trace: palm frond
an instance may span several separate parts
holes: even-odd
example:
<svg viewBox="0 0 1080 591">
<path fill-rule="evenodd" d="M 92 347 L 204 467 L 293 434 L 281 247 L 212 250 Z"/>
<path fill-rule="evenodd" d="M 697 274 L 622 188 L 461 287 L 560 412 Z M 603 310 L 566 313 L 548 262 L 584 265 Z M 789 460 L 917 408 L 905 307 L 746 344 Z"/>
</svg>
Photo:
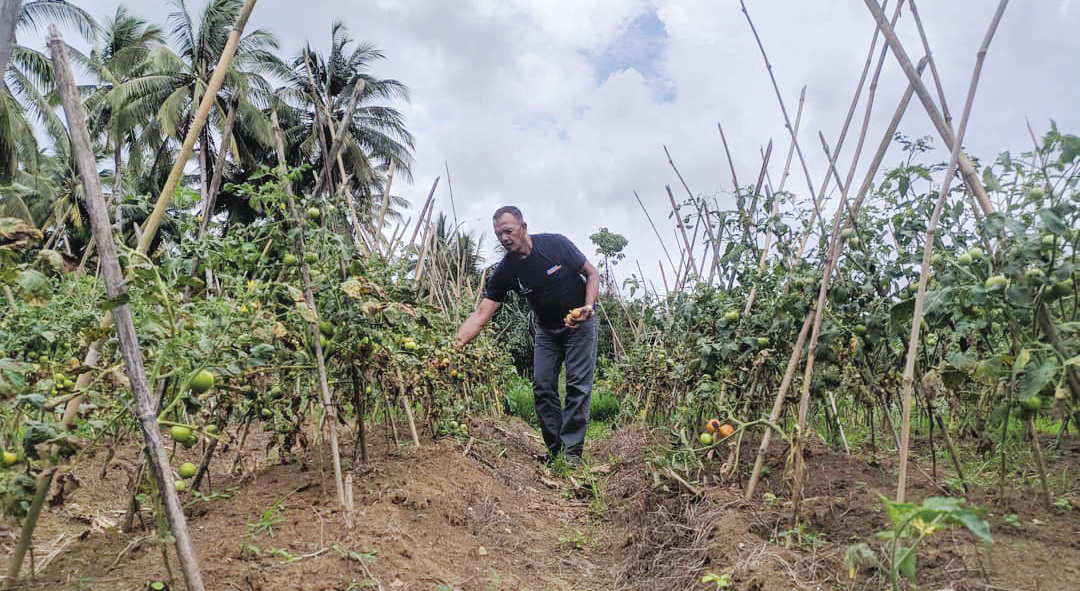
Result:
<svg viewBox="0 0 1080 591">
<path fill-rule="evenodd" d="M 32 0 L 23 4 L 21 13 L 16 25 L 17 30 L 27 30 L 37 32 L 43 32 L 43 27 L 52 23 L 57 23 L 63 26 L 72 27 L 87 41 L 93 41 L 98 31 L 98 26 L 92 16 L 84 10 L 65 0 Z"/>
</svg>

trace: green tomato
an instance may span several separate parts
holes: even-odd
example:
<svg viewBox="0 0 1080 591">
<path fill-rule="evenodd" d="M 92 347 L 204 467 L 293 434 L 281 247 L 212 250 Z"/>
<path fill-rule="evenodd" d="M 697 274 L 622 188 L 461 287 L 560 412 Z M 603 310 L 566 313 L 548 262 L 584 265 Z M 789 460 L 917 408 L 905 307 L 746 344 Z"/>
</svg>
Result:
<svg viewBox="0 0 1080 591">
<path fill-rule="evenodd" d="M 307 217 L 312 220 L 318 220 L 322 214 L 321 210 L 317 207 L 312 206 L 307 211 Z"/>
<path fill-rule="evenodd" d="M 188 385 L 190 389 L 196 393 L 202 393 L 214 388 L 215 377 L 213 373 L 205 369 L 200 369 L 191 379 Z"/>
<path fill-rule="evenodd" d="M 981 248 L 976 246 L 969 249 L 966 254 L 970 255 L 973 261 L 976 260 L 980 260 L 983 256 L 984 252 Z"/>
<path fill-rule="evenodd" d="M 174 425 L 170 427 L 169 433 L 171 438 L 175 441 L 182 443 L 191 437 L 192 433 L 191 429 L 185 426 Z"/>
<path fill-rule="evenodd" d="M 767 337 L 757 337 L 756 342 L 759 347 L 764 347 L 768 345 L 769 343 L 769 338 Z"/>
<path fill-rule="evenodd" d="M 187 484 L 185 480 L 179 479 L 174 482 L 175 489 L 178 493 L 183 492 L 187 489 Z"/>
<path fill-rule="evenodd" d="M 178 471 L 178 475 L 182 478 L 190 478 L 194 476 L 197 471 L 197 466 L 193 463 L 189 462 L 185 462 L 179 466 Z"/>
<path fill-rule="evenodd" d="M 1032 285 L 1040 285 L 1044 282 L 1046 275 L 1044 270 L 1036 267 L 1037 268 L 1030 268 L 1025 271 L 1025 277 Z"/>
<path fill-rule="evenodd" d="M 702 432 L 699 436 L 699 444 L 707 446 L 713 443 L 713 435 L 707 432 Z"/>
<path fill-rule="evenodd" d="M 867 327 L 863 324 L 858 324 L 854 327 L 854 331 L 856 335 L 865 335 L 867 332 Z"/>
<path fill-rule="evenodd" d="M 987 278 L 984 283 L 984 287 L 989 291 L 997 291 L 1004 288 L 1008 283 L 1008 279 L 1003 275 L 998 274 Z"/>
<path fill-rule="evenodd" d="M 851 239 L 855 234 L 855 229 L 848 227 L 842 229 L 840 234 L 842 238 L 847 239 Z"/>
<path fill-rule="evenodd" d="M 728 310 L 724 315 L 724 319 L 731 321 L 738 320 L 740 317 L 740 313 L 735 310 Z"/>
<path fill-rule="evenodd" d="M 297 257 L 291 253 L 286 253 L 282 258 L 283 264 L 287 266 L 295 266 L 298 261 Z"/>
<path fill-rule="evenodd" d="M 957 258 L 957 263 L 963 266 L 967 266 L 973 263 L 974 257 L 968 252 L 959 254 Z"/>
</svg>

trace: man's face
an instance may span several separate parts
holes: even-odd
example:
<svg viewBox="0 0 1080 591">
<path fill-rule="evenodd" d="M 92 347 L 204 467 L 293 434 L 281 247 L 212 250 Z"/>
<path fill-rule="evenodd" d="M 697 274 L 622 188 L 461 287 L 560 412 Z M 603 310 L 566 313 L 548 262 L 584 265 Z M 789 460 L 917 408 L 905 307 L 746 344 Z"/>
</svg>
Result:
<svg viewBox="0 0 1080 591">
<path fill-rule="evenodd" d="M 494 221 L 494 230 L 497 239 L 504 248 L 509 252 L 520 254 L 525 252 L 527 241 L 527 235 L 526 224 L 517 220 L 512 214 L 506 213 Z"/>
</svg>

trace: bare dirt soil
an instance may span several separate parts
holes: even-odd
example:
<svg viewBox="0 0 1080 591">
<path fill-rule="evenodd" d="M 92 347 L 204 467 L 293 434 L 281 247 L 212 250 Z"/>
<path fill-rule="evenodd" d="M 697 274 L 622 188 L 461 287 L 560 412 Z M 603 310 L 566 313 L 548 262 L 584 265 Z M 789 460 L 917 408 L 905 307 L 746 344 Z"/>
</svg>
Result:
<svg viewBox="0 0 1080 591">
<path fill-rule="evenodd" d="M 470 439 L 426 440 L 421 448 L 394 444 L 381 428 L 369 437 L 368 462 L 352 461 L 351 445 L 343 455 L 353 497 L 353 510 L 340 508 L 326 450 L 317 447 L 284 459 L 264 453 L 265 440 L 253 435 L 240 450 L 236 432 L 224 435 L 233 445 L 215 456 L 206 500 L 184 496 L 206 589 L 253 591 L 304 590 L 545 591 L 717 589 L 699 581 L 703 574 L 732 574 L 730 588 L 740 591 L 888 589 L 882 570 L 868 563 L 851 580 L 843 563 L 844 550 L 852 543 L 867 542 L 880 554 L 883 544 L 873 536 L 889 523 L 878 494 L 893 495 L 896 469 L 889 461 L 831 451 L 816 443 L 807 450 L 808 479 L 800 526 L 793 525 L 785 471 L 786 447 L 775 443 L 766 460 L 767 473 L 753 502 L 742 500 L 742 479 L 749 471 L 757 445 L 747 437 L 735 462 L 732 446 L 721 445 L 706 463 L 705 482 L 679 482 L 679 474 L 653 459 L 663 454 L 666 433 L 625 427 L 588 446 L 586 468 L 555 474 L 534 460 L 543 445 L 530 427 L 515 418 L 474 419 Z M 130 442 L 81 461 L 65 481 L 64 496 L 44 512 L 35 536 L 32 564 L 24 564 L 24 580 L 11 588 L 27 590 L 142 590 L 153 580 L 167 580 L 181 571 L 169 543 L 162 544 L 151 508 L 143 507 L 130 533 L 120 533 L 139 450 Z M 1080 507 L 1043 509 L 1035 493 L 1013 487 L 1000 497 L 994 487 L 972 489 L 967 498 L 986 510 L 995 542 L 987 558 L 981 543 L 957 528 L 931 536 L 918 555 L 921 590 L 1032 591 L 1080 589 Z M 912 501 L 943 493 L 919 464 L 907 494 Z M 1067 438 L 1052 473 L 1076 473 L 1080 441 Z M 18 534 L 17 522 L 0 522 L 0 558 L 5 566 Z M 198 449 L 180 450 L 174 463 L 198 460 Z M 761 501 L 766 491 L 777 499 Z"/>
</svg>

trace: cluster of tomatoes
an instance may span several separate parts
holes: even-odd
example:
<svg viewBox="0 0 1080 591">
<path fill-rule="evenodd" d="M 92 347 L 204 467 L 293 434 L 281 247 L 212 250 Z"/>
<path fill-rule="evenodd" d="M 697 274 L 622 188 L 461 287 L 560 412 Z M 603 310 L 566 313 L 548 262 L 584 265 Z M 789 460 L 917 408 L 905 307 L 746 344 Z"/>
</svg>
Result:
<svg viewBox="0 0 1080 591">
<path fill-rule="evenodd" d="M 564 318 L 564 322 L 566 326 L 573 326 L 583 321 L 584 311 L 587 307 L 583 307 L 571 309 Z"/>
<path fill-rule="evenodd" d="M 723 423 L 717 418 L 710 418 L 705 423 L 705 431 L 699 435 L 699 443 L 708 446 L 727 438 L 735 432 L 735 428 L 730 423 Z"/>
</svg>

